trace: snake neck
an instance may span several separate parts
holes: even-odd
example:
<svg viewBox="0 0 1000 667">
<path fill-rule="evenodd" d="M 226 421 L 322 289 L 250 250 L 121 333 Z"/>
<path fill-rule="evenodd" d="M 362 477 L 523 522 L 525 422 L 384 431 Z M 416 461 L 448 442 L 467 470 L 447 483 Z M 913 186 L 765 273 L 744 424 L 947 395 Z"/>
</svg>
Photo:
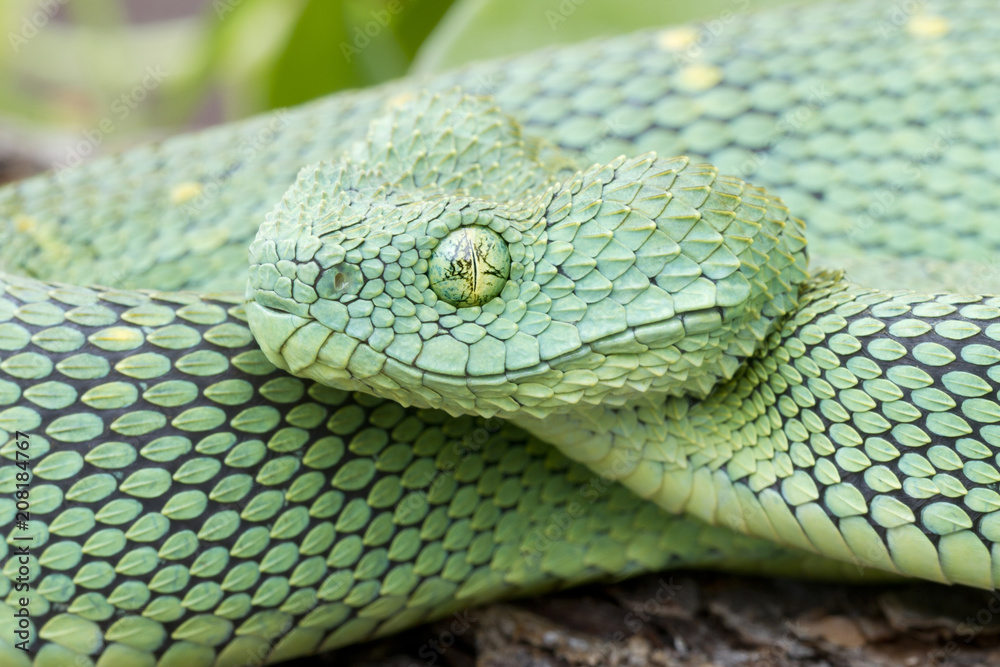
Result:
<svg viewBox="0 0 1000 667">
<path fill-rule="evenodd" d="M 801 346 L 795 335 L 803 315 L 819 301 L 850 289 L 850 284 L 841 280 L 841 274 L 829 274 L 804 284 L 798 307 L 772 322 L 757 335 L 761 343 L 756 349 L 748 349 L 742 358 L 721 354 L 704 354 L 688 361 L 692 367 L 685 370 L 704 381 L 689 384 L 686 393 L 643 392 L 619 403 L 588 404 L 573 410 L 538 418 L 523 415 L 511 421 L 561 447 L 570 457 L 617 479 L 637 475 L 646 454 L 656 452 L 655 458 L 663 463 L 664 469 L 679 470 L 711 464 L 721 455 L 726 463 L 726 449 L 732 455 L 732 431 L 748 424 L 746 409 L 736 415 L 731 406 L 757 405 L 747 402 L 749 396 L 762 388 L 777 371 L 774 360 L 792 358 L 788 346 L 799 351 Z M 767 420 L 766 412 L 757 410 L 752 420 Z"/>
<path fill-rule="evenodd" d="M 1000 326 L 989 322 L 1000 314 L 1000 299 L 975 296 L 926 295 L 861 288 L 830 275 L 812 281 L 797 312 L 770 338 L 768 348 L 745 364 L 739 374 L 702 401 L 646 398 L 623 407 L 598 409 L 520 423 L 570 455 L 672 512 L 692 514 L 708 522 L 877 569 L 988 588 L 995 586 L 988 553 L 1000 536 L 997 454 L 1000 450 L 1000 349 Z"/>
</svg>

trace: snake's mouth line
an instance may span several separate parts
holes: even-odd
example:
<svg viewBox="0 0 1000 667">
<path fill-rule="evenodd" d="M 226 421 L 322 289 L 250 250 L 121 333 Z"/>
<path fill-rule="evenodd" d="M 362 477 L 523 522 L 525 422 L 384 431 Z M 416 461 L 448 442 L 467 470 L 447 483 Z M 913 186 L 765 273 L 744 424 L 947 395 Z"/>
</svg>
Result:
<svg viewBox="0 0 1000 667">
<path fill-rule="evenodd" d="M 325 338 L 312 356 L 312 361 L 306 365 L 288 364 L 289 356 L 286 352 L 289 343 L 296 334 L 315 320 L 311 318 L 307 318 L 260 303 L 250 298 L 246 304 L 246 310 L 251 331 L 257 343 L 270 361 L 276 366 L 298 375 L 317 362 L 316 358 L 329 336 Z M 257 335 L 253 324 L 258 310 L 272 322 L 298 320 L 295 325 L 281 334 L 281 339 L 279 345 L 273 345 L 276 341 L 272 340 L 271 336 Z"/>
<path fill-rule="evenodd" d="M 392 393 L 393 399 L 407 405 L 422 404 L 456 414 L 468 412 L 468 399 L 510 399 L 521 385 L 532 383 L 547 386 L 557 384 L 568 374 L 578 371 L 596 385 L 600 381 L 596 373 L 606 357 L 622 352 L 623 333 L 635 345 L 635 328 L 606 335 L 579 345 L 576 349 L 526 367 L 478 376 L 454 375 L 420 368 L 416 363 L 402 361 L 372 347 L 368 341 L 330 328 L 311 317 L 304 317 L 251 300 L 246 305 L 251 322 L 262 319 L 281 323 L 281 340 L 268 341 L 263 335 L 257 342 L 274 365 L 292 373 L 341 388 L 351 384 L 355 389 L 378 394 L 386 391 L 385 380 L 397 386 Z M 552 409 L 562 407 L 569 409 L 578 405 L 621 405 L 627 400 L 611 391 L 588 392 L 582 385 L 578 391 L 558 393 L 543 402 Z M 660 328 L 661 336 L 656 342 L 656 349 L 671 349 L 694 331 L 686 331 L 682 323 L 684 315 L 675 314 L 643 326 Z M 308 348 L 295 346 L 297 335 L 311 325 L 323 330 L 312 335 Z M 363 370 L 352 367 L 358 351 L 377 362 Z M 666 360 L 661 366 L 648 368 L 650 376 L 661 376 L 676 371 Z M 350 340 L 349 352 L 329 348 L 338 345 L 337 338 Z M 694 313 L 712 311 L 724 320 L 726 314 L 717 307 Z M 699 365 L 712 365 L 713 359 L 704 358 Z M 728 374 L 722 373 L 718 380 L 729 380 Z M 661 334 L 669 328 L 672 334 L 668 337 Z"/>
</svg>

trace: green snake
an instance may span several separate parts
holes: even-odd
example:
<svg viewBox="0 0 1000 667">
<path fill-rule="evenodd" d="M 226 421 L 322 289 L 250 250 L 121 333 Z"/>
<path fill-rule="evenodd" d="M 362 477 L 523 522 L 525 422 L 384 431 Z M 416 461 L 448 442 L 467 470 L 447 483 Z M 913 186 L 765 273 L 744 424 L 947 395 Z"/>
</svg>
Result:
<svg viewBox="0 0 1000 667">
<path fill-rule="evenodd" d="M 1 189 L 0 306 L 0 519 L 8 536 L 0 550 L 0 665 L 230 666 L 272 663 L 386 635 L 469 606 L 583 582 L 681 566 L 852 579 L 899 575 L 994 589 L 1000 584 L 1000 298 L 971 295 L 998 292 L 1000 140 L 999 24 L 985 0 L 832 3 L 731 17 L 721 35 L 689 25 L 563 47 L 358 91 L 67 168 Z"/>
</svg>

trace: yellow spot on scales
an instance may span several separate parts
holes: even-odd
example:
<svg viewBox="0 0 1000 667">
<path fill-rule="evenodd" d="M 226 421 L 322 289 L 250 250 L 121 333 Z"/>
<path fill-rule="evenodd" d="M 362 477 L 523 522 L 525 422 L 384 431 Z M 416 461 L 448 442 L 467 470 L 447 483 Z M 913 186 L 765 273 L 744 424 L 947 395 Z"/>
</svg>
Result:
<svg viewBox="0 0 1000 667">
<path fill-rule="evenodd" d="M 43 261 L 49 264 L 64 263 L 80 251 L 59 240 L 61 235 L 54 231 L 57 227 L 48 222 L 43 222 L 36 218 L 21 214 L 13 216 L 13 225 L 15 233 L 24 234 L 33 241 L 41 257 L 37 261 Z"/>
<path fill-rule="evenodd" d="M 950 31 L 950 26 L 948 20 L 942 17 L 933 15 L 917 14 L 906 25 L 905 30 L 910 34 L 918 37 L 933 38 L 944 36 Z"/>
<path fill-rule="evenodd" d="M 110 351 L 118 351 L 134 349 L 140 346 L 144 341 L 144 337 L 141 331 L 135 327 L 113 326 L 94 333 L 88 337 L 88 341 L 99 348 Z"/>
<path fill-rule="evenodd" d="M 170 191 L 170 200 L 173 205 L 182 205 L 194 199 L 202 194 L 203 190 L 203 186 L 197 182 L 185 182 L 177 185 Z"/>
<path fill-rule="evenodd" d="M 662 49 L 669 52 L 678 52 L 688 48 L 696 43 L 699 33 L 696 29 L 690 26 L 681 26 L 683 27 L 672 28 L 664 30 L 658 33 L 656 37 L 656 43 Z"/>
<path fill-rule="evenodd" d="M 389 98 L 386 103 L 386 109 L 391 110 L 403 107 L 417 96 L 411 92 L 404 92 Z"/>
<path fill-rule="evenodd" d="M 35 219 L 24 215 L 16 215 L 14 218 L 14 222 L 15 230 L 22 233 L 31 230 L 36 224 Z"/>
<path fill-rule="evenodd" d="M 701 91 L 710 89 L 719 83 L 724 75 L 719 67 L 707 65 L 692 65 L 683 68 L 679 71 L 677 80 L 679 89 L 687 91 Z"/>
</svg>

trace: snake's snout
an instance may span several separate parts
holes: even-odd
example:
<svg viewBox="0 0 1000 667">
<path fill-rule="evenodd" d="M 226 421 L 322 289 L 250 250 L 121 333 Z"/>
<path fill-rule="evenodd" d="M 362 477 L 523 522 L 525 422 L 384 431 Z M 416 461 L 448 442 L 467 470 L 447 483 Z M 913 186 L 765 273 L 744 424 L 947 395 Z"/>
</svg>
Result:
<svg viewBox="0 0 1000 667">
<path fill-rule="evenodd" d="M 328 298 L 356 299 L 362 280 L 357 268 L 343 261 L 346 253 L 340 244 L 326 243 L 300 225 L 291 224 L 283 217 L 275 215 L 262 225 L 248 252 L 249 268 L 246 295 L 246 308 L 250 327 L 263 352 L 276 366 L 297 374 L 309 375 L 330 335 L 329 318 L 324 316 Z"/>
</svg>

